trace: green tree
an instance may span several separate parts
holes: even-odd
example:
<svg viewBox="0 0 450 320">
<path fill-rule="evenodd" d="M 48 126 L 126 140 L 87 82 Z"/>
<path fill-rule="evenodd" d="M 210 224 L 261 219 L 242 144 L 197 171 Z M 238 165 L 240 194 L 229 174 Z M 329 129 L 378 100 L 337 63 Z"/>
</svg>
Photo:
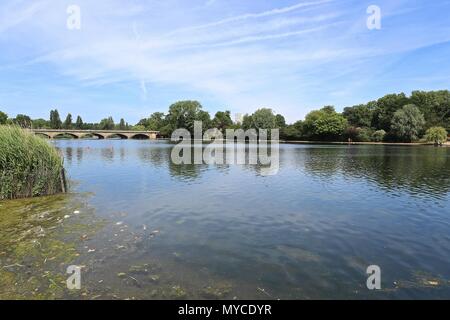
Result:
<svg viewBox="0 0 450 320">
<path fill-rule="evenodd" d="M 446 129 L 442 127 L 431 127 L 426 131 L 426 135 L 425 136 L 427 140 L 427 141 L 432 142 L 436 145 L 441 145 L 447 141 L 448 137 L 448 133 Z"/>
<path fill-rule="evenodd" d="M 218 129 L 223 132 L 227 129 L 231 127 L 233 124 L 230 111 L 220 111 L 215 114 L 215 115 L 212 121 L 212 126 Z"/>
<path fill-rule="evenodd" d="M 242 124 L 242 128 L 245 130 L 247 130 L 251 128 L 254 128 L 253 120 L 252 115 L 245 114 L 243 118 Z"/>
<path fill-rule="evenodd" d="M 407 142 L 411 142 L 418 139 L 421 131 L 425 123 L 425 119 L 420 111 L 415 105 L 409 104 L 394 113 L 391 123 L 391 131 L 395 138 L 401 141 Z"/>
<path fill-rule="evenodd" d="M 23 128 L 31 128 L 32 124 L 32 121 L 30 117 L 26 115 L 20 114 L 19 113 L 13 121 L 13 123 Z"/>
<path fill-rule="evenodd" d="M 69 113 L 66 118 L 64 122 L 63 127 L 64 129 L 68 129 L 68 130 L 72 129 L 72 115 Z"/>
<path fill-rule="evenodd" d="M 303 131 L 303 121 L 298 121 L 293 124 L 285 126 L 286 127 L 281 128 L 280 137 L 281 139 L 286 140 L 300 140 L 302 139 Z"/>
<path fill-rule="evenodd" d="M 336 113 L 335 108 L 331 106 L 327 106 L 322 109 L 310 112 L 306 117 L 304 123 L 304 132 L 307 137 L 312 139 L 331 140 L 339 139 L 342 135 L 347 127 L 348 123 L 346 119 L 340 114 Z"/>
<path fill-rule="evenodd" d="M 277 127 L 276 118 L 276 117 L 273 112 L 272 109 L 266 108 L 262 108 L 257 110 L 252 114 L 252 120 L 253 128 L 258 129 L 273 129 Z"/>
<path fill-rule="evenodd" d="M 5 113 L 0 111 L 0 125 L 2 125 L 6 124 L 8 119 L 8 115 Z"/>
<path fill-rule="evenodd" d="M 110 117 L 104 119 L 103 118 L 99 124 L 99 129 L 102 130 L 113 130 L 115 128 L 115 124 L 113 119 L 110 115 Z"/>
<path fill-rule="evenodd" d="M 426 127 L 439 126 L 446 127 L 450 127 L 450 90 L 442 90 L 440 91 L 431 91 L 427 92 L 423 91 L 413 91 L 410 99 L 412 104 L 415 104 L 420 110 L 424 116 L 426 123 Z"/>
<path fill-rule="evenodd" d="M 160 112 L 156 112 L 152 114 L 148 120 L 147 129 L 150 130 L 155 131 L 159 131 L 164 125 L 165 127 L 165 117 L 164 113 Z"/>
<path fill-rule="evenodd" d="M 399 94 L 390 94 L 383 97 L 377 100 L 376 105 L 376 109 L 374 113 L 374 117 L 373 122 L 374 127 L 378 129 L 382 129 L 386 131 L 390 130 L 392 118 L 395 112 L 403 107 L 409 103 L 409 100 L 403 92 Z"/>
<path fill-rule="evenodd" d="M 286 122 L 284 116 L 280 114 L 277 114 L 275 117 L 275 119 L 276 127 L 281 129 L 285 127 L 286 127 Z"/>
<path fill-rule="evenodd" d="M 194 130 L 194 121 L 209 121 L 209 113 L 202 110 L 201 104 L 197 101 L 189 101 L 180 101 L 173 104 L 169 107 L 169 111 L 167 117 L 167 123 L 169 126 L 165 128 L 173 130 L 180 128 L 188 129 L 192 134 Z M 203 128 L 207 127 L 208 124 L 203 123 Z"/>
<path fill-rule="evenodd" d="M 49 122 L 47 120 L 43 119 L 34 119 L 36 120 L 32 120 L 33 128 L 38 129 L 49 128 Z"/>
<path fill-rule="evenodd" d="M 119 130 L 126 130 L 126 124 L 124 119 L 122 118 L 121 117 L 119 124 Z M 144 129 L 145 131 L 145 126 Z"/>
<path fill-rule="evenodd" d="M 75 127 L 75 128 L 81 130 L 79 129 L 83 129 L 83 125 L 84 126 L 82 118 L 78 115 L 76 120 Z"/>
<path fill-rule="evenodd" d="M 386 135 L 386 131 L 382 130 L 376 130 L 372 135 L 372 141 L 377 142 L 382 142 L 384 139 Z"/>
<path fill-rule="evenodd" d="M 55 109 L 55 110 L 50 111 L 50 125 L 51 129 L 61 129 L 62 127 L 62 122 L 60 118 L 58 110 Z"/>
<path fill-rule="evenodd" d="M 371 127 L 372 123 L 373 115 L 375 107 L 375 103 L 371 103 L 358 105 L 351 107 L 344 108 L 343 115 L 348 121 L 351 126 L 358 127 Z"/>
</svg>

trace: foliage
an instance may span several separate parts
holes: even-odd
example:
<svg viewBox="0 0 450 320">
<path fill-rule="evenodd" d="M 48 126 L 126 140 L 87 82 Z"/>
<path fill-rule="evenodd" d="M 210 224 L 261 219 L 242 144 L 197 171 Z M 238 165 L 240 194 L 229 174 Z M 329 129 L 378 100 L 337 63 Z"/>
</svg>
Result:
<svg viewBox="0 0 450 320">
<path fill-rule="evenodd" d="M 328 141 L 338 139 L 344 132 L 347 127 L 347 120 L 340 114 L 336 113 L 334 107 L 328 106 L 319 110 L 313 111 L 308 114 L 305 119 L 304 124 L 304 129 L 306 134 L 309 138 L 319 140 L 319 139 Z"/>
<path fill-rule="evenodd" d="M 395 112 L 401 109 L 401 108 L 409 103 L 409 100 L 403 92 L 399 94 L 390 94 L 383 97 L 377 100 L 376 104 L 376 108 L 374 112 L 373 126 L 378 129 L 382 129 L 388 132 L 391 128 L 391 121 L 393 116 Z"/>
<path fill-rule="evenodd" d="M 5 113 L 1 111 L 0 112 L 0 125 L 2 125 L 6 124 L 8 119 L 8 115 Z"/>
<path fill-rule="evenodd" d="M 266 108 L 262 108 L 257 110 L 252 114 L 252 120 L 253 128 L 258 129 L 273 129 L 277 127 L 276 118 L 276 117 L 273 112 L 272 109 Z"/>
<path fill-rule="evenodd" d="M 441 127 L 431 127 L 426 131 L 426 135 L 425 136 L 427 141 L 435 143 L 436 145 L 440 145 L 446 142 L 448 138 L 448 133 L 446 129 Z"/>
<path fill-rule="evenodd" d="M 61 174 L 63 167 L 61 158 L 55 148 L 39 137 L 16 126 L 0 126 L 0 200 L 54 194 L 62 191 L 61 178 Z"/>
<path fill-rule="evenodd" d="M 55 109 L 50 111 L 50 125 L 51 129 L 61 129 L 62 127 L 62 123 L 59 114 L 58 110 Z"/>
<path fill-rule="evenodd" d="M 72 115 L 69 113 L 66 118 L 64 122 L 63 127 L 65 129 L 72 129 Z"/>
<path fill-rule="evenodd" d="M 276 127 L 281 129 L 282 128 L 286 127 L 286 121 L 284 116 L 280 114 L 277 114 L 275 117 L 275 119 Z"/>
<path fill-rule="evenodd" d="M 75 127 L 77 129 L 83 129 L 84 126 L 82 118 L 79 116 L 78 115 L 76 120 Z"/>
<path fill-rule="evenodd" d="M 215 115 L 212 121 L 212 125 L 213 127 L 218 129 L 222 132 L 227 129 L 231 127 L 233 124 L 230 111 L 226 111 L 224 112 L 220 111 L 215 114 Z"/>
<path fill-rule="evenodd" d="M 101 121 L 99 125 L 99 129 L 102 130 L 113 130 L 115 128 L 115 124 L 113 119 L 110 115 L 110 117 L 103 119 Z"/>
<path fill-rule="evenodd" d="M 21 114 L 18 114 L 14 120 L 13 121 L 14 124 L 19 126 L 22 128 L 31 128 L 32 122 L 31 118 L 29 116 Z"/>
<path fill-rule="evenodd" d="M 373 102 L 368 104 L 363 104 L 351 107 L 344 108 L 343 115 L 348 121 L 351 126 L 358 127 L 371 127 L 374 111 L 375 106 Z"/>
<path fill-rule="evenodd" d="M 127 127 L 124 119 L 122 118 L 121 117 L 118 127 L 119 130 L 126 130 Z"/>
<path fill-rule="evenodd" d="M 450 128 L 450 91 L 446 90 L 439 91 L 432 91 L 428 92 L 422 91 L 413 91 L 409 102 L 418 106 L 425 118 L 427 128 L 434 126 L 440 126 L 446 128 Z"/>
<path fill-rule="evenodd" d="M 303 131 L 303 121 L 298 121 L 294 123 L 295 124 L 284 126 L 286 127 L 281 128 L 280 137 L 281 139 L 286 140 L 300 140 L 302 139 Z"/>
<path fill-rule="evenodd" d="M 32 120 L 32 125 L 34 129 L 38 129 L 49 128 L 49 122 L 47 120 L 43 119 L 34 119 L 36 120 Z"/>
<path fill-rule="evenodd" d="M 384 139 L 386 135 L 386 131 L 382 130 L 376 130 L 372 135 L 372 141 L 377 142 L 382 142 Z"/>
<path fill-rule="evenodd" d="M 404 142 L 411 142 L 418 139 L 421 131 L 425 123 L 424 117 L 420 111 L 415 105 L 410 104 L 403 107 L 403 108 L 395 112 L 391 121 L 391 129 L 397 139 Z"/>
</svg>

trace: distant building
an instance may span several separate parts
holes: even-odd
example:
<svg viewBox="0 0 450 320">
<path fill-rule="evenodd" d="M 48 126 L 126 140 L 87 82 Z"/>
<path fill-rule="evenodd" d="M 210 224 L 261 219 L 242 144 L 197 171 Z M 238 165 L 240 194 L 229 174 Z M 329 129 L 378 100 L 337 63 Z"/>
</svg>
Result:
<svg viewBox="0 0 450 320">
<path fill-rule="evenodd" d="M 235 116 L 235 123 L 238 124 L 242 124 L 243 122 L 244 115 L 240 113 L 236 113 Z"/>
</svg>

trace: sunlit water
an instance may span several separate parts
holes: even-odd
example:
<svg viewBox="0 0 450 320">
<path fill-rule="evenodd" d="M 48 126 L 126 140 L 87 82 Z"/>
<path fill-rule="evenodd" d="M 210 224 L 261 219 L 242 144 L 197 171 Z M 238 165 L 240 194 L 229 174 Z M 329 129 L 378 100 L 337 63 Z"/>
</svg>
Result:
<svg viewBox="0 0 450 320">
<path fill-rule="evenodd" d="M 163 141 L 101 140 L 54 141 L 65 157 L 65 163 L 71 182 L 71 193 L 64 204 L 55 204 L 61 217 L 54 220 L 64 225 L 96 226 L 94 231 L 79 229 L 80 234 L 68 240 L 63 229 L 55 236 L 73 244 L 78 254 L 51 267 L 52 273 L 61 274 L 60 289 L 54 297 L 97 299 L 149 298 L 160 299 L 186 298 L 225 299 L 285 299 L 450 298 L 450 148 L 427 147 L 294 145 L 280 145 L 280 170 L 276 176 L 262 176 L 257 166 L 247 165 L 175 165 L 170 160 L 172 145 Z M 68 292 L 63 286 L 65 267 L 70 264 L 83 265 L 83 289 L 76 292 Z M 382 291 L 369 291 L 366 286 L 368 265 L 377 265 L 382 269 Z M 14 201 L 15 209 L 20 208 L 22 216 L 48 210 L 41 207 L 55 200 L 51 197 L 35 200 L 29 207 Z M 0 259 L 10 273 L 17 275 L 25 282 L 24 267 L 14 267 L 16 253 L 5 251 Z M 45 272 L 48 261 L 42 255 L 38 272 Z M 39 279 L 37 269 L 31 265 L 28 272 Z M 0 281 L 0 291 L 7 291 L 4 284 Z M 0 210 L 12 205 L 2 203 Z M 80 215 L 72 214 L 76 208 Z M 42 284 L 38 291 L 46 290 Z"/>
</svg>

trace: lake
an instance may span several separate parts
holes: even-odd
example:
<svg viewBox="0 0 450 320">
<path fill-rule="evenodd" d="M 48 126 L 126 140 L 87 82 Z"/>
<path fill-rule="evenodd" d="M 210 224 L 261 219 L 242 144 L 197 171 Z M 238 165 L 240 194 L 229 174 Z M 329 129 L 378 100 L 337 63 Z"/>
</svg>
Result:
<svg viewBox="0 0 450 320">
<path fill-rule="evenodd" d="M 450 148 L 368 145 L 361 146 L 280 144 L 280 169 L 277 175 L 264 176 L 257 165 L 174 165 L 169 158 L 173 145 L 165 141 L 105 140 L 59 140 L 53 142 L 65 157 L 65 166 L 71 182 L 71 194 L 65 195 L 0 203 L 0 298 L 141 299 L 400 299 L 450 298 Z M 65 286 L 68 265 L 82 265 L 82 290 L 69 291 Z M 368 290 L 366 268 L 375 264 L 381 268 L 381 290 Z"/>
</svg>

